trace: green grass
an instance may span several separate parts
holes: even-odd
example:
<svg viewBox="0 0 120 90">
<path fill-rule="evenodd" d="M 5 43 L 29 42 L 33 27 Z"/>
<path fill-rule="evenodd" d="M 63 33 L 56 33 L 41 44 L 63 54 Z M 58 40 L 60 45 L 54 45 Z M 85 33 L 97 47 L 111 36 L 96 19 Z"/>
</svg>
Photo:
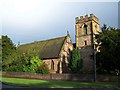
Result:
<svg viewBox="0 0 120 90">
<path fill-rule="evenodd" d="M 79 87 L 115 87 L 112 83 L 108 82 L 95 82 L 97 83 L 91 82 L 79 82 L 65 81 L 52 81 L 48 80 L 50 81 L 46 80 L 41 80 L 27 79 L 13 78 L 4 78 L 4 77 L 0 80 L 2 80 L 2 82 L 15 85 L 29 86 L 36 87 L 43 87 L 48 88 L 46 87 L 51 88 L 65 88 L 65 87 L 69 88 L 73 88 L 76 87 L 74 88 Z"/>
</svg>

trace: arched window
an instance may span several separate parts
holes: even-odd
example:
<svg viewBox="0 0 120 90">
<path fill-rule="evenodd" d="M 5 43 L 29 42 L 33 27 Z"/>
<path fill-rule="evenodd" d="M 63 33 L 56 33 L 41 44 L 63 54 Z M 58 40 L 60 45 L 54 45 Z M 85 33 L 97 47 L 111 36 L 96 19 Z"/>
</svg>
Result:
<svg viewBox="0 0 120 90">
<path fill-rule="evenodd" d="M 87 35 L 87 25 L 84 25 L 84 35 Z"/>
<path fill-rule="evenodd" d="M 87 45 L 87 41 L 83 41 L 85 42 L 85 45 Z"/>
<path fill-rule="evenodd" d="M 54 70 L 54 63 L 52 59 L 51 64 L 51 69 Z"/>
</svg>

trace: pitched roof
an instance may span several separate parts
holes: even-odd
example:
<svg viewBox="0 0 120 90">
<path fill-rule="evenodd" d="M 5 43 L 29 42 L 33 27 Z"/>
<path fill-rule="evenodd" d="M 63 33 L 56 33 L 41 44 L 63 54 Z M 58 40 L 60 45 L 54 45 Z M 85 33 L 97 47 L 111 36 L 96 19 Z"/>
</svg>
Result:
<svg viewBox="0 0 120 90">
<path fill-rule="evenodd" d="M 19 50 L 23 53 L 24 53 L 30 50 L 38 50 L 39 54 L 39 57 L 42 59 L 55 58 L 59 57 L 59 54 L 63 45 L 66 38 L 66 36 L 62 37 L 46 40 L 40 41 L 32 43 L 20 45 L 18 48 L 18 50 Z"/>
</svg>

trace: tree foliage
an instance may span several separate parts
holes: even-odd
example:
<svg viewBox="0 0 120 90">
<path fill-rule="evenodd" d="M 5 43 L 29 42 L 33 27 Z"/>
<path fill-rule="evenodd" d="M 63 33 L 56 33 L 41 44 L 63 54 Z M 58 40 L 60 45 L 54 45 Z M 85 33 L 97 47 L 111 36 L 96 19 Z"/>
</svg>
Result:
<svg viewBox="0 0 120 90">
<path fill-rule="evenodd" d="M 25 72 L 36 72 L 37 71 L 37 67 L 42 65 L 42 63 L 43 65 L 42 60 L 40 60 L 38 56 L 33 56 L 31 57 L 31 56 L 27 58 L 29 59 L 26 59 L 22 65 L 23 69 L 22 67 L 24 73 Z"/>
<path fill-rule="evenodd" d="M 72 52 L 72 58 L 71 65 L 71 69 L 73 73 L 77 73 L 79 70 L 80 72 L 80 70 L 82 67 L 82 60 L 80 56 L 80 50 L 78 48 L 74 48 Z"/>
<path fill-rule="evenodd" d="M 38 67 L 36 72 L 42 74 L 48 74 L 49 72 L 49 70 L 46 64 L 43 63 L 42 65 Z"/>
<path fill-rule="evenodd" d="M 111 73 L 119 70 L 120 72 L 120 30 L 118 29 L 113 28 L 109 27 L 108 28 L 105 24 L 102 28 L 102 32 L 100 32 L 97 36 L 96 34 L 97 44 L 98 42 L 97 46 L 99 46 L 100 53 L 99 51 L 97 54 L 97 67 L 99 72 L 101 72 L 101 73 L 106 71 L 107 73 Z"/>
<path fill-rule="evenodd" d="M 6 69 L 6 71 L 19 72 L 31 72 L 38 73 L 42 74 L 49 73 L 48 67 L 46 66 L 45 68 L 44 64 L 35 53 L 36 52 L 28 52 L 30 53 L 26 53 L 20 54 L 19 58 L 17 58 L 17 60 L 12 63 L 10 67 Z M 39 67 L 41 67 L 44 66 L 44 68 L 41 68 L 41 72 L 38 68 Z"/>
<path fill-rule="evenodd" d="M 16 50 L 16 48 L 11 39 L 9 38 L 7 37 L 9 36 L 3 36 L 2 34 L 2 69 L 7 68 L 5 67 L 9 67 L 9 63 L 12 62 L 12 59 L 11 59 L 13 55 L 13 54 Z"/>
<path fill-rule="evenodd" d="M 31 50 L 25 53 L 20 52 L 10 39 L 10 38 L 7 37 L 9 36 L 2 36 L 2 70 L 5 71 L 20 72 L 35 72 L 39 73 L 44 74 L 48 68 L 46 67 L 42 69 L 41 68 L 42 72 L 39 72 L 38 67 L 43 66 L 43 64 L 42 60 L 40 60 L 38 55 L 38 51 Z M 49 72 L 50 71 L 46 72 L 49 73 Z M 1 46 L 1 42 L 0 44 Z"/>
</svg>

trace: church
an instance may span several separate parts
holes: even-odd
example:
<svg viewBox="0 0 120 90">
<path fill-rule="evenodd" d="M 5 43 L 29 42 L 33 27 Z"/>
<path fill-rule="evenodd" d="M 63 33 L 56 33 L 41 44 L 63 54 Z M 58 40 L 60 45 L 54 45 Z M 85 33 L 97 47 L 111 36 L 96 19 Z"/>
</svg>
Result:
<svg viewBox="0 0 120 90">
<path fill-rule="evenodd" d="M 94 14 L 90 14 L 90 16 L 87 15 L 78 17 L 75 18 L 76 21 L 75 26 L 76 27 L 75 30 L 76 34 L 75 37 L 75 43 L 73 44 L 71 40 L 69 32 L 68 32 L 66 36 L 55 38 L 54 38 L 47 40 L 39 41 L 31 43 L 25 44 L 19 46 L 18 49 L 19 50 L 23 53 L 28 52 L 26 51 L 32 50 L 30 51 L 38 50 L 39 54 L 39 58 L 47 65 L 50 71 L 50 73 L 61 73 L 59 74 L 65 73 L 69 73 L 71 72 L 69 64 L 71 60 L 71 52 L 73 49 L 74 48 L 79 48 L 80 50 L 81 57 L 83 61 L 83 65 L 82 72 L 85 73 L 92 73 L 93 71 L 93 61 L 94 47 L 95 39 L 94 34 L 98 34 L 99 30 L 100 32 L 100 27 L 99 20 Z"/>
</svg>

